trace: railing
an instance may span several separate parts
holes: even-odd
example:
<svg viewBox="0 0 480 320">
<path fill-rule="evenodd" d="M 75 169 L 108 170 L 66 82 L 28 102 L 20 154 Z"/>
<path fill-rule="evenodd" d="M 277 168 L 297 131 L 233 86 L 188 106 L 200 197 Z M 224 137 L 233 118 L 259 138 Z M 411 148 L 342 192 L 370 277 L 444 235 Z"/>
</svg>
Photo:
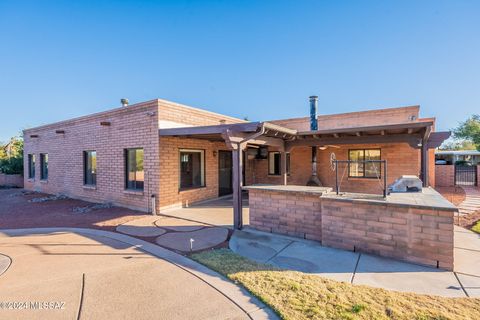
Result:
<svg viewBox="0 0 480 320">
<path fill-rule="evenodd" d="M 380 176 L 383 171 L 383 174 L 383 197 L 386 198 L 387 194 L 387 160 L 365 160 L 361 161 L 353 160 L 332 160 L 335 165 L 335 188 L 337 196 L 340 192 L 340 185 L 338 179 L 338 164 L 340 163 L 344 163 L 348 166 L 352 163 L 380 163 L 380 173 L 375 177 L 379 180 L 380 180 Z M 383 170 L 382 169 L 382 163 L 383 165 Z"/>
</svg>

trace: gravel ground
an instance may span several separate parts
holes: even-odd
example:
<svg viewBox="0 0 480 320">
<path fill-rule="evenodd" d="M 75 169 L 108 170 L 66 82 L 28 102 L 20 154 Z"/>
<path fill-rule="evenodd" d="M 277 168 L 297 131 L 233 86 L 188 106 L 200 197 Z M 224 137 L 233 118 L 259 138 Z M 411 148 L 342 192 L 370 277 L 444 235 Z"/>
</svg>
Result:
<svg viewBox="0 0 480 320">
<path fill-rule="evenodd" d="M 90 207 L 95 204 L 79 200 L 69 199 L 63 199 L 41 202 L 29 202 L 29 200 L 50 196 L 46 194 L 25 192 L 23 189 L 0 189 L 0 229 L 17 228 L 48 227 L 81 227 L 99 229 L 110 231 L 115 231 L 116 226 L 131 220 L 146 217 L 145 213 L 133 210 L 117 207 L 110 207 L 94 209 L 84 213 L 74 212 L 74 208 Z"/>
</svg>

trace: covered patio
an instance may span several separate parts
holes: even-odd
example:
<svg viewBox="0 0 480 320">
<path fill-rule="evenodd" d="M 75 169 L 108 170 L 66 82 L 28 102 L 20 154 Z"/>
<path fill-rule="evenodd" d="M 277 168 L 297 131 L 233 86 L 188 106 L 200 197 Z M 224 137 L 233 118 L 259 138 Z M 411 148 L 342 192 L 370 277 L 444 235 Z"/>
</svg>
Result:
<svg viewBox="0 0 480 320">
<path fill-rule="evenodd" d="M 284 185 L 289 185 L 289 176 L 287 172 L 287 153 L 298 147 L 309 147 L 322 150 L 327 146 L 334 145 L 359 145 L 405 143 L 412 148 L 420 150 L 421 157 L 420 170 L 419 174 L 424 186 L 428 186 L 429 158 L 430 156 L 428 150 L 437 147 L 449 136 L 450 132 L 432 132 L 433 120 L 427 119 L 416 119 L 418 120 L 401 123 L 376 126 L 369 126 L 323 130 L 299 131 L 267 122 L 256 122 L 233 124 L 162 129 L 158 130 L 160 137 L 174 137 L 188 139 L 204 140 L 224 143 L 226 147 L 232 154 L 232 200 L 220 200 L 192 205 L 181 210 L 182 218 L 187 216 L 193 219 L 209 220 L 213 224 L 227 224 L 233 219 L 234 229 L 241 229 L 246 221 L 243 207 L 249 202 L 241 201 L 243 188 L 246 184 L 244 179 L 245 169 L 245 160 L 242 152 L 250 148 L 257 148 L 264 147 L 273 148 L 281 154 L 281 174 L 277 184 Z M 312 156 L 312 175 L 315 176 L 317 171 L 317 157 Z M 233 218 L 228 218 L 228 212 L 233 206 Z M 332 164 L 321 162 L 320 166 L 329 166 Z M 334 184 L 325 187 L 335 188 Z M 168 210 L 174 214 L 176 210 Z M 369 193 L 369 189 L 362 192 Z"/>
<path fill-rule="evenodd" d="M 179 208 L 173 208 L 168 210 L 164 210 L 160 213 L 164 215 L 187 220 L 197 223 L 234 229 L 233 202 L 233 195 L 229 195 L 192 204 L 187 207 Z M 242 195 L 243 200 L 242 203 L 242 218 L 243 226 L 249 226 L 249 212 L 248 193 L 244 192 Z"/>
</svg>

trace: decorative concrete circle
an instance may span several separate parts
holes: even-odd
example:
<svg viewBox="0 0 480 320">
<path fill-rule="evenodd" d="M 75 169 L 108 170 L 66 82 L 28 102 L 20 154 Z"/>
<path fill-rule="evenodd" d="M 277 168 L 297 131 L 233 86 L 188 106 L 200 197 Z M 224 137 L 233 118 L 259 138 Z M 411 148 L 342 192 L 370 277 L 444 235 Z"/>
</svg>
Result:
<svg viewBox="0 0 480 320">
<path fill-rule="evenodd" d="M 11 258 L 8 256 L 1 254 L 0 255 L 0 276 L 7 271 L 7 270 L 11 264 Z"/>
<path fill-rule="evenodd" d="M 155 221 L 154 224 L 158 227 L 178 232 L 188 232 L 198 230 L 207 226 L 198 222 L 181 219 L 174 218 L 170 217 L 163 217 Z"/>
<path fill-rule="evenodd" d="M 228 234 L 228 229 L 219 227 L 211 227 L 195 231 L 189 232 L 168 233 L 158 237 L 155 243 L 167 248 L 183 252 L 190 252 L 190 239 L 194 240 L 192 244 L 193 250 L 191 251 L 198 251 L 216 246 L 227 240 Z"/>
<path fill-rule="evenodd" d="M 149 216 L 147 217 L 133 220 L 125 223 L 121 225 L 117 226 L 116 231 L 122 233 L 133 236 L 146 237 L 152 237 L 161 235 L 167 232 L 166 230 L 158 227 L 153 223 L 157 220 L 161 218 L 157 216 Z"/>
</svg>

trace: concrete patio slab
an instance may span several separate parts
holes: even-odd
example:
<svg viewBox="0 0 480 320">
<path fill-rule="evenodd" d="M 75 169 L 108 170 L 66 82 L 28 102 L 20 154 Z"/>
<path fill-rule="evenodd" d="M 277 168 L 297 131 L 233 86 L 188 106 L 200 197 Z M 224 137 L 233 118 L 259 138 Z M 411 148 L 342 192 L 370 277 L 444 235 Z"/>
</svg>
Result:
<svg viewBox="0 0 480 320">
<path fill-rule="evenodd" d="M 478 276 L 480 276 L 480 251 L 459 248 L 455 248 L 454 254 L 455 264 L 455 271 L 462 273 Z"/>
<path fill-rule="evenodd" d="M 390 259 L 365 254 L 361 254 L 356 272 L 354 278 L 353 283 L 366 285 L 404 292 L 412 292 L 452 297 L 466 297 L 460 284 L 452 272 L 445 271 Z"/>
<path fill-rule="evenodd" d="M 480 277 L 476 276 L 462 274 L 457 272 L 457 276 L 462 284 L 465 290 L 470 297 L 476 297 L 476 298 L 480 297 Z"/>
<path fill-rule="evenodd" d="M 238 287 L 213 271 L 187 258 L 150 243 L 121 234 L 91 229 L 69 228 L 45 228 L 36 229 L 0 230 L 2 237 L 0 252 L 8 250 L 14 261 L 12 269 L 0 277 L 0 295 L 5 299 L 50 301 L 54 299 L 66 302 L 67 309 L 59 311 L 23 312 L 10 315 L 6 318 L 24 319 L 131 318 L 158 319 L 159 315 L 165 314 L 171 319 L 198 318 L 233 319 L 279 319 L 266 306 L 247 293 L 245 289 Z M 105 239 L 123 249 L 111 248 L 110 253 L 100 247 Z M 42 241 L 41 232 L 49 242 L 37 243 Z M 133 277 L 124 277 L 128 273 L 134 273 Z M 55 251 L 57 247 L 65 247 L 59 251 Z M 25 272 L 25 268 L 29 268 L 31 272 Z M 36 268 L 30 268 L 34 262 Z M 64 235 L 68 240 L 61 239 Z M 83 288 L 83 299 L 81 294 Z"/>
<path fill-rule="evenodd" d="M 1 280 L 0 291 L 2 301 L 15 301 L 40 302 L 42 301 L 55 303 L 58 309 L 33 309 L 35 308 L 21 310 L 9 309 L 4 308 L 0 310 L 0 318 L 5 319 L 13 319 L 38 320 L 51 319 L 55 320 L 72 319 L 77 319 L 78 311 L 80 307 L 80 293 L 82 289 L 82 275 L 81 273 L 74 276 L 45 279 L 40 278 L 35 281 L 29 281 L 29 284 L 22 280 L 16 285 L 5 285 Z M 51 272 L 56 270 L 52 268 L 47 270 L 43 269 L 43 272 Z M 9 271 L 0 278 L 10 277 Z"/>
<path fill-rule="evenodd" d="M 129 235 L 133 236 L 146 237 L 152 237 L 159 236 L 167 232 L 166 230 L 158 227 L 153 223 L 161 218 L 157 216 L 149 216 L 143 218 L 132 220 L 120 225 L 116 229 L 116 231 Z"/>
<path fill-rule="evenodd" d="M 9 267 L 11 263 L 11 258 L 8 256 L 1 254 L 0 255 L 0 275 L 1 275 L 6 272 Z"/>
<path fill-rule="evenodd" d="M 455 225 L 454 233 L 455 231 L 454 243 L 455 247 L 465 249 L 465 250 L 480 251 L 480 234 L 475 233 L 469 230 L 456 226 Z"/>
<path fill-rule="evenodd" d="M 443 270 L 376 256 L 326 247 L 317 242 L 263 232 L 251 229 L 245 229 L 241 231 L 235 231 L 230 240 L 229 246 L 235 252 L 252 260 L 272 264 L 284 269 L 305 272 L 340 281 L 349 282 L 398 291 L 453 297 L 462 297 L 466 296 L 461 284 L 454 273 Z M 456 260 L 455 265 L 460 281 L 465 280 L 466 291 L 476 295 L 480 289 L 478 286 L 480 258 L 475 250 L 455 248 Z M 462 238 L 456 243 L 461 245 L 463 241 L 469 241 L 470 248 L 475 248 L 480 241 L 474 233 L 459 227 L 454 233 L 465 233 L 466 237 Z M 461 270 L 465 270 L 464 275 L 460 277 Z"/>
<path fill-rule="evenodd" d="M 154 223 L 157 227 L 163 228 L 169 230 L 180 232 L 186 232 L 198 230 L 207 226 L 207 225 L 194 221 L 169 217 L 165 216 L 161 216 L 159 220 L 158 218 Z"/>
<path fill-rule="evenodd" d="M 271 263 L 285 269 L 297 270 L 303 272 L 316 274 L 339 281 L 350 282 L 352 278 L 358 260 L 359 254 L 347 251 L 342 251 L 309 243 L 298 242 L 294 242 L 270 260 Z"/>
<path fill-rule="evenodd" d="M 224 303 L 215 290 L 205 290 L 204 285 L 192 280 L 192 275 L 185 272 L 178 272 L 178 268 L 173 265 L 164 265 L 136 258 L 137 262 L 117 268 L 114 272 L 96 272 L 87 274 L 85 280 L 83 304 L 81 314 L 81 319 L 184 319 L 211 319 L 248 318 L 243 314 L 239 314 L 239 308 L 232 303 Z M 135 303 L 124 303 L 126 294 L 130 297 L 134 297 Z M 105 296 L 105 288 L 109 289 L 109 294 Z M 221 307 L 215 306 L 215 303 L 222 303 Z"/>
<path fill-rule="evenodd" d="M 164 210 L 161 213 L 166 215 L 198 222 L 205 224 L 232 228 L 233 224 L 233 203 L 232 196 L 228 196 L 190 205 L 189 207 L 181 208 L 175 208 Z M 243 221 L 245 226 L 249 226 L 249 219 L 248 198 L 243 198 Z"/>
<path fill-rule="evenodd" d="M 455 249 L 454 253 L 455 265 L 455 271 L 461 273 L 480 277 L 480 235 L 469 230 L 456 226 L 455 225 L 454 239 Z"/>
<path fill-rule="evenodd" d="M 156 239 L 156 243 L 164 247 L 186 253 L 191 251 L 190 246 L 190 239 L 194 239 L 192 251 L 196 251 L 214 247 L 226 241 L 228 237 L 228 229 L 217 227 L 209 227 L 200 230 L 189 232 L 182 232 L 168 233 L 161 236 Z"/>
<path fill-rule="evenodd" d="M 229 242 L 229 246 L 231 250 L 239 254 L 255 261 L 264 263 L 271 259 L 279 252 L 294 242 L 292 240 L 266 233 L 262 233 L 251 230 L 238 231 L 237 229 L 233 234 Z"/>
</svg>

